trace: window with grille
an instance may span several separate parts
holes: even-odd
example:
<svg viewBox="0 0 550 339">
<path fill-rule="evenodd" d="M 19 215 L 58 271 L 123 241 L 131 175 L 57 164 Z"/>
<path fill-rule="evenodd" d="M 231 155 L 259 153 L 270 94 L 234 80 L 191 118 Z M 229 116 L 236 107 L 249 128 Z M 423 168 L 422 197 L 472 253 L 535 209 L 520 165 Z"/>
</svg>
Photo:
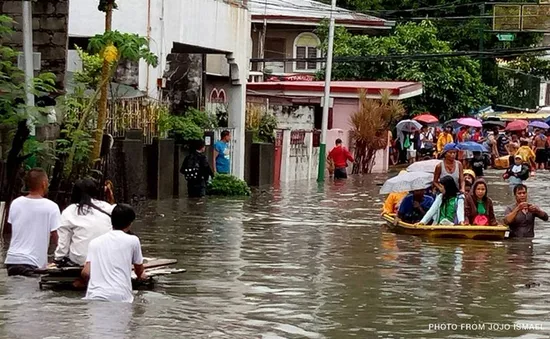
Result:
<svg viewBox="0 0 550 339">
<path fill-rule="evenodd" d="M 319 48 L 320 42 L 318 38 L 315 34 L 311 33 L 302 33 L 296 38 L 295 43 L 294 49 L 295 53 L 294 58 L 298 59 L 315 58 L 320 57 L 320 52 Z M 296 61 L 294 69 L 296 71 L 315 71 L 319 69 L 320 63 L 316 62 L 302 61 Z"/>
</svg>

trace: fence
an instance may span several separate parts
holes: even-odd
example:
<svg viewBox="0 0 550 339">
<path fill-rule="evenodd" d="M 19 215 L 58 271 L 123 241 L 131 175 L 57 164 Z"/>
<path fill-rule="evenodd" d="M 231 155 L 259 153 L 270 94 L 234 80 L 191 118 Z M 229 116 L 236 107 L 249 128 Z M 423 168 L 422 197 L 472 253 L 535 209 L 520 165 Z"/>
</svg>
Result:
<svg viewBox="0 0 550 339">
<path fill-rule="evenodd" d="M 144 144 L 151 144 L 154 137 L 158 137 L 158 131 L 157 124 L 160 112 L 168 109 L 167 104 L 156 100 L 144 97 L 139 98 L 125 99 L 117 100 L 109 103 L 106 125 L 106 131 L 114 137 L 122 137 L 128 129 L 139 129 L 143 131 Z"/>
</svg>

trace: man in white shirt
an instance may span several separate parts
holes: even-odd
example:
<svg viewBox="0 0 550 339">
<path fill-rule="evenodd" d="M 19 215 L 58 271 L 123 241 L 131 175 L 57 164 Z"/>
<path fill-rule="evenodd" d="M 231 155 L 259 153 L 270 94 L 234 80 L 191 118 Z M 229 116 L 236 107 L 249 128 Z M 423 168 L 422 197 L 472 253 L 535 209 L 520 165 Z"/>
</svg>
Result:
<svg viewBox="0 0 550 339">
<path fill-rule="evenodd" d="M 92 240 L 89 246 L 87 259 L 82 274 L 83 278 L 89 279 L 87 291 L 85 299 L 92 300 L 127 302 L 131 303 L 133 299 L 131 276 L 133 264 L 137 278 L 146 279 L 144 272 L 143 260 L 140 241 L 136 236 L 128 234 L 132 223 L 135 219 L 135 213 L 131 206 L 123 204 L 117 204 L 112 212 L 111 219 L 113 230 Z"/>
<path fill-rule="evenodd" d="M 7 270 L 9 276 L 19 275 L 28 276 L 35 275 L 35 270 L 47 267 L 47 253 L 51 237 L 53 243 L 57 243 L 57 229 L 59 224 L 60 212 L 58 205 L 48 199 L 44 198 L 48 189 L 48 177 L 43 169 L 31 169 L 27 174 L 25 180 L 30 193 L 26 196 L 17 198 L 11 204 L 9 212 L 8 221 L 12 229 L 11 239 L 5 262 Z"/>
</svg>

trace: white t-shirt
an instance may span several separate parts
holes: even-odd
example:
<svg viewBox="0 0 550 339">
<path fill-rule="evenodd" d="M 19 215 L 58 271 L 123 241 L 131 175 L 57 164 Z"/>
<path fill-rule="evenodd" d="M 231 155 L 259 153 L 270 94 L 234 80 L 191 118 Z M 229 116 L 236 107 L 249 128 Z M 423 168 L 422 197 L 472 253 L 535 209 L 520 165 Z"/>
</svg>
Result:
<svg viewBox="0 0 550 339">
<path fill-rule="evenodd" d="M 133 299 L 131 277 L 133 264 L 142 264 L 143 260 L 140 241 L 136 236 L 129 235 L 119 230 L 113 230 L 91 241 L 89 246 L 88 253 L 87 262 L 90 262 L 90 278 L 85 299 L 92 300 L 127 302 L 131 303 Z"/>
<path fill-rule="evenodd" d="M 55 258 L 60 259 L 64 257 L 68 257 L 73 262 L 80 265 L 84 265 L 86 260 L 90 241 L 112 230 L 111 220 L 109 215 L 101 212 L 94 208 L 86 207 L 84 209 L 85 214 L 78 214 L 78 204 L 72 204 L 65 209 L 61 215 L 60 225 L 57 231 L 59 238 L 57 247 L 55 253 Z M 111 215 L 114 206 L 106 202 L 97 200 L 92 200 L 93 204 L 105 212 Z"/>
<path fill-rule="evenodd" d="M 12 234 L 9 248 L 6 257 L 5 264 L 23 264 L 30 265 L 40 268 L 45 268 L 47 264 L 47 255 L 51 232 L 57 230 L 59 225 L 60 213 L 59 206 L 49 199 L 44 198 L 36 199 L 24 197 L 19 197 L 13 201 L 10 207 L 8 221 L 12 226 Z"/>
</svg>

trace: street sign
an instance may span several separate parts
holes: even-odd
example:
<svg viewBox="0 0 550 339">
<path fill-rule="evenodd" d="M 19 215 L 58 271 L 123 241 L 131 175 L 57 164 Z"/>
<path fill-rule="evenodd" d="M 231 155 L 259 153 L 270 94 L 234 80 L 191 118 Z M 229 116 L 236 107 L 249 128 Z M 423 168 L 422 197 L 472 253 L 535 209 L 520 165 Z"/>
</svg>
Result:
<svg viewBox="0 0 550 339">
<path fill-rule="evenodd" d="M 499 41 L 514 41 L 515 37 L 515 34 L 513 33 L 501 33 L 496 35 Z"/>
</svg>

